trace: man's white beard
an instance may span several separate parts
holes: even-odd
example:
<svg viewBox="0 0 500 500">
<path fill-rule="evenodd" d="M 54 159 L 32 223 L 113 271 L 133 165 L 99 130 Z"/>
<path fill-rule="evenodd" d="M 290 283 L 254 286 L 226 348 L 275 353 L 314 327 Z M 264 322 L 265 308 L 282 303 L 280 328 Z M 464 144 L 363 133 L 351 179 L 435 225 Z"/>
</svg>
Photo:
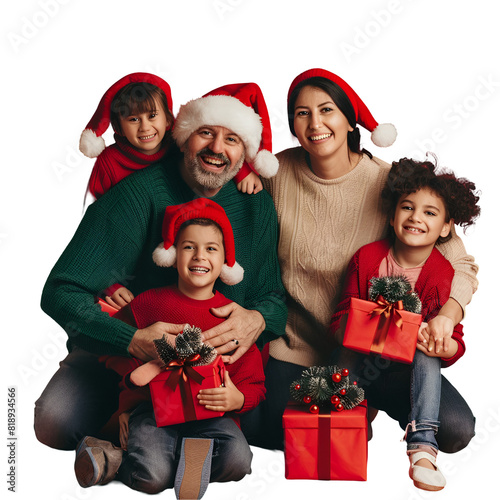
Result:
<svg viewBox="0 0 500 500">
<path fill-rule="evenodd" d="M 223 160 L 226 161 L 226 165 L 221 172 L 213 172 L 207 171 L 200 165 L 199 158 L 200 154 L 206 154 L 206 150 L 202 150 L 195 155 L 194 158 L 189 158 L 184 154 L 184 164 L 186 171 L 193 181 L 202 188 L 208 190 L 220 189 L 228 182 L 234 178 L 241 168 L 245 159 L 245 154 L 243 153 L 241 157 L 231 170 L 229 160 L 225 155 L 220 154 L 220 155 L 210 152 L 210 155 Z"/>
</svg>

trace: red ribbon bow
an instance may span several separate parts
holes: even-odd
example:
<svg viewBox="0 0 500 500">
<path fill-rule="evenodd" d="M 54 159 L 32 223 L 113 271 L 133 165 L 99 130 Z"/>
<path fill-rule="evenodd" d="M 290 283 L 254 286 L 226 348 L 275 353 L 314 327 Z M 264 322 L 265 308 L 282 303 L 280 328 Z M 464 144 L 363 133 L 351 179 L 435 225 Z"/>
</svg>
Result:
<svg viewBox="0 0 500 500">
<path fill-rule="evenodd" d="M 402 300 L 392 303 L 388 302 L 383 296 L 379 295 L 376 301 L 377 306 L 371 311 L 367 313 L 373 317 L 376 316 L 380 316 L 379 322 L 376 331 L 370 350 L 376 353 L 382 353 L 389 328 L 391 319 L 398 328 L 402 329 L 403 325 L 403 320 L 400 311 L 404 309 Z"/>
<path fill-rule="evenodd" d="M 166 381 L 166 385 L 174 392 L 179 385 L 181 398 L 183 405 L 183 410 L 186 421 L 196 420 L 196 414 L 191 390 L 188 379 L 189 377 L 200 386 L 205 378 L 191 366 L 201 358 L 200 354 L 194 354 L 187 358 L 182 360 L 171 360 L 165 369 L 172 372 Z"/>
</svg>

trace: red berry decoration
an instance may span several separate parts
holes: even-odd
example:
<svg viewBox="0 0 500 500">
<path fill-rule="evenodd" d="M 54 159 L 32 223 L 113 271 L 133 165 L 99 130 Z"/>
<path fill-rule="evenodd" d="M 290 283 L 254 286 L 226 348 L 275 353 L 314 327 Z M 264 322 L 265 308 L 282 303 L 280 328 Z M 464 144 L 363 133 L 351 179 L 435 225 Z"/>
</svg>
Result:
<svg viewBox="0 0 500 500">
<path fill-rule="evenodd" d="M 319 407 L 317 405 L 313 404 L 314 405 L 311 405 L 309 409 L 310 413 L 316 414 L 319 413 Z"/>
<path fill-rule="evenodd" d="M 341 395 L 345 395 L 346 393 L 346 389 L 344 388 L 339 391 Z"/>
<path fill-rule="evenodd" d="M 357 381 L 353 381 L 352 383 L 353 385 L 357 385 Z"/>
<path fill-rule="evenodd" d="M 304 403 L 309 404 L 311 401 L 311 397 L 306 395 L 303 399 Z"/>
<path fill-rule="evenodd" d="M 301 389 L 301 385 L 300 384 L 296 384 L 294 388 L 295 388 L 296 391 L 299 391 Z"/>
<path fill-rule="evenodd" d="M 349 370 L 345 368 L 343 370 L 342 368 L 341 374 L 343 377 L 347 377 L 349 374 Z"/>
<path fill-rule="evenodd" d="M 343 404 L 339 402 L 335 407 L 337 411 L 343 411 L 344 409 L 344 408 Z"/>
<path fill-rule="evenodd" d="M 332 380 L 337 383 L 341 381 L 341 374 L 339 373 L 334 373 L 332 376 Z"/>
<path fill-rule="evenodd" d="M 340 398 L 336 395 L 333 395 L 331 398 L 331 403 L 334 405 L 338 404 L 340 402 Z"/>
</svg>

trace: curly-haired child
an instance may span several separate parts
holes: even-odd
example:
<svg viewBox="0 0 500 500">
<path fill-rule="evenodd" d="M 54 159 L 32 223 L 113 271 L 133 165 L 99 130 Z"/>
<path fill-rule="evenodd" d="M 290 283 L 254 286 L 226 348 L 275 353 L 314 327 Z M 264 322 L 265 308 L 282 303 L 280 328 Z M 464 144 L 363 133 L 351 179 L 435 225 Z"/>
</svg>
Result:
<svg viewBox="0 0 500 500">
<path fill-rule="evenodd" d="M 441 384 L 448 383 L 441 375 L 441 367 L 450 366 L 465 353 L 461 324 L 455 326 L 452 320 L 434 329 L 433 321 L 448 298 L 454 271 L 450 264 L 434 246 L 449 237 L 453 224 L 465 227 L 472 225 L 480 212 L 475 185 L 466 179 L 458 178 L 452 173 L 437 173 L 435 165 L 431 161 L 419 162 L 405 158 L 392 165 L 382 196 L 390 216 L 391 234 L 388 239 L 375 242 L 359 249 L 351 260 L 341 300 L 332 318 L 331 330 L 334 335 L 341 335 L 341 320 L 348 310 L 351 297 L 368 299 L 369 279 L 378 276 L 405 275 L 422 302 L 422 324 L 419 331 L 415 356 L 411 365 L 393 362 L 385 365 L 383 373 L 371 380 L 360 378 L 360 384 L 365 386 L 368 402 L 374 408 L 383 409 L 406 429 L 407 453 L 411 462 L 410 475 L 416 487 L 428 490 L 441 490 L 447 482 L 436 464 L 440 426 Z M 347 367 L 358 376 L 365 375 L 369 357 L 341 347 L 334 355 L 335 363 Z M 474 419 L 470 410 L 459 394 L 455 391 L 462 404 L 463 418 L 472 428 Z"/>
</svg>

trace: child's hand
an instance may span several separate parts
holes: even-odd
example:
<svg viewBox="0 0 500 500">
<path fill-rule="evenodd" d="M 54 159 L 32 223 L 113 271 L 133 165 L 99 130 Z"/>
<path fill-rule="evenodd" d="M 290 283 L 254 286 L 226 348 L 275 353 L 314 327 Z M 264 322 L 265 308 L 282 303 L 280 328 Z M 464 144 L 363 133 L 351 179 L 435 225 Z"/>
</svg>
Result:
<svg viewBox="0 0 500 500">
<path fill-rule="evenodd" d="M 256 194 L 262 190 L 263 186 L 261 181 L 258 175 L 257 176 L 254 172 L 250 172 L 244 179 L 237 184 L 237 189 L 243 193 L 252 194 Z"/>
<path fill-rule="evenodd" d="M 128 439 L 129 433 L 129 424 L 128 426 L 130 416 L 130 412 L 124 412 L 119 415 L 119 436 L 121 448 L 124 450 L 127 450 Z"/>
<path fill-rule="evenodd" d="M 451 338 L 451 333 L 448 337 L 444 337 L 446 340 L 446 345 L 444 340 L 438 343 L 436 339 L 442 330 L 443 327 L 445 332 L 449 326 L 448 322 L 439 320 L 433 324 L 431 323 L 439 317 L 439 315 L 428 323 L 423 322 L 420 326 L 418 335 L 416 348 L 428 356 L 435 357 L 448 358 L 454 356 L 458 349 L 458 344 L 455 339 Z M 451 332 L 453 332 L 453 323 L 451 319 L 447 318 L 451 323 Z"/>
<path fill-rule="evenodd" d="M 454 328 L 454 324 L 452 319 L 444 315 L 438 314 L 436 317 L 429 321 L 426 329 L 429 335 L 429 352 L 434 348 L 436 354 L 442 354 L 442 351 L 447 352 L 450 346 L 450 342 Z M 432 344 L 433 340 L 434 347 Z"/>
<path fill-rule="evenodd" d="M 239 410 L 243 407 L 244 401 L 244 396 L 231 381 L 228 371 L 226 371 L 224 377 L 224 386 L 217 388 L 200 390 L 197 397 L 200 404 L 204 405 L 208 409 L 214 411 L 222 411 L 226 412 L 235 410 Z"/>
<path fill-rule="evenodd" d="M 134 298 L 133 294 L 127 288 L 122 286 L 115 291 L 111 296 L 106 296 L 105 299 L 107 303 L 116 308 L 120 309 L 132 301 Z"/>
</svg>

